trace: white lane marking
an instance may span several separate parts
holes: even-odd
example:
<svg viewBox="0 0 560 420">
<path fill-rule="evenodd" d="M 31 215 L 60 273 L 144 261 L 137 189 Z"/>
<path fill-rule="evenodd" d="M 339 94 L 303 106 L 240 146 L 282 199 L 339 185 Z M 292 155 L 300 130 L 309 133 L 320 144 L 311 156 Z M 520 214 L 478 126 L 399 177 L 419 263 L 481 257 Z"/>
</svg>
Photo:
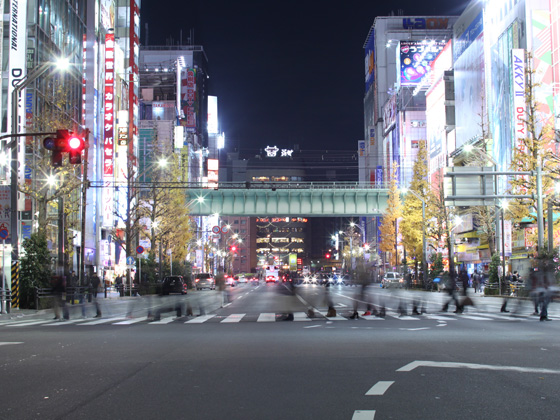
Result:
<svg viewBox="0 0 560 420">
<path fill-rule="evenodd" d="M 430 329 L 430 327 L 421 327 L 417 328 L 399 328 L 399 330 L 409 331 L 413 331 L 426 330 Z"/>
<path fill-rule="evenodd" d="M 303 327 L 304 328 L 314 328 L 322 326 L 318 324 L 314 324 L 316 325 L 312 325 Z"/>
<path fill-rule="evenodd" d="M 374 420 L 375 414 L 375 410 L 355 410 L 353 414 L 352 420 Z"/>
<path fill-rule="evenodd" d="M 23 344 L 23 342 L 0 342 L 0 346 L 5 345 L 10 345 Z"/>
<path fill-rule="evenodd" d="M 86 322 L 78 324 L 76 324 L 81 326 L 85 325 L 89 325 L 88 326 L 92 325 L 96 325 L 104 323 L 109 323 L 126 319 L 127 318 L 121 317 L 116 317 L 112 318 L 105 318 L 97 319 L 93 321 Z"/>
<path fill-rule="evenodd" d="M 39 321 L 33 321 L 18 323 L 7 324 L 4 326 L 9 327 L 21 327 L 37 325 L 51 323 L 55 322 L 59 322 L 60 321 L 46 320 L 41 320 Z"/>
<path fill-rule="evenodd" d="M 216 316 L 215 314 L 211 315 L 202 315 L 191 320 L 184 322 L 187 323 L 203 323 Z"/>
<path fill-rule="evenodd" d="M 128 325 L 141 322 L 147 320 L 147 318 L 136 318 L 132 319 L 127 319 L 127 320 L 114 323 L 112 324 L 115 325 Z"/>
<path fill-rule="evenodd" d="M 247 314 L 232 314 L 228 316 L 228 317 L 221 321 L 221 323 L 237 323 L 241 321 L 241 319 Z"/>
<path fill-rule="evenodd" d="M 384 395 L 384 394 L 387 390 L 394 382 L 395 381 L 378 381 L 374 386 L 367 391 L 365 395 Z"/>
<path fill-rule="evenodd" d="M 170 317 L 162 318 L 161 320 L 155 321 L 150 322 L 150 325 L 157 325 L 168 324 L 174 321 L 179 318 L 177 318 L 172 316 Z"/>
<path fill-rule="evenodd" d="M 329 320 L 334 321 L 348 321 L 348 319 L 344 317 L 337 314 L 335 317 L 327 317 L 327 311 L 318 311 L 321 315 Z"/>
<path fill-rule="evenodd" d="M 560 374 L 560 370 L 541 368 L 536 368 L 512 366 L 489 365 L 455 362 L 418 361 L 414 361 L 398 369 L 397 372 L 408 372 L 418 367 L 458 368 L 462 368 L 480 370 L 508 371 L 524 373 Z"/>
<path fill-rule="evenodd" d="M 274 313 L 261 313 L 258 318 L 257 321 L 258 322 L 275 322 L 276 320 L 276 314 Z"/>
<path fill-rule="evenodd" d="M 311 319 L 309 318 L 305 312 L 295 312 L 294 315 L 294 321 L 305 322 L 307 321 L 311 321 Z"/>
</svg>

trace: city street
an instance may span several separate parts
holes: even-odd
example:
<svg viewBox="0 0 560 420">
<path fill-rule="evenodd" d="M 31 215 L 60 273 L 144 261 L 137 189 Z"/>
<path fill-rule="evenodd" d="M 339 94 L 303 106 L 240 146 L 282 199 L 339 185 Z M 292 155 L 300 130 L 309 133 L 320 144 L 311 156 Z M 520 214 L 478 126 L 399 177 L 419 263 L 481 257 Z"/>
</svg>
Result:
<svg viewBox="0 0 560 420">
<path fill-rule="evenodd" d="M 556 394 L 560 383 L 558 360 L 560 314 L 554 302 L 549 309 L 553 322 L 539 322 L 527 304 L 516 316 L 499 313 L 500 299 L 475 297 L 475 307 L 462 314 L 438 312 L 444 295 L 437 293 L 422 293 L 428 314 L 419 315 L 397 316 L 397 303 L 409 297 L 376 291 L 378 301 L 386 301 L 387 316 L 350 319 L 356 287 L 330 287 L 331 302 L 337 308 L 337 318 L 327 318 L 321 315 L 326 309 L 325 287 L 309 285 L 298 286 L 298 299 L 283 284 L 244 285 L 231 288 L 230 303 L 221 309 L 219 291 L 190 292 L 186 297 L 174 296 L 163 302 L 141 298 L 111 299 L 101 303 L 105 314 L 99 319 L 90 317 L 95 313 L 89 307 L 88 318 L 72 317 L 78 308 L 72 308 L 70 321 L 53 321 L 51 311 L 0 320 L 1 381 L 4 385 L 1 399 L 0 418 L 13 419 L 147 418 L 240 419 L 461 419 L 484 418 L 500 419 L 557 418 L 560 407 Z M 195 316 L 176 316 L 176 299 L 206 302 L 191 308 Z M 150 305 L 155 312 L 158 305 L 172 310 L 161 312 L 161 321 L 150 321 L 142 311 Z M 312 319 L 302 315 L 311 307 L 316 314 Z M 286 321 L 288 312 L 294 313 L 294 322 Z M 201 306 L 206 315 L 196 316 Z M 135 301 L 131 318 L 126 316 Z"/>
</svg>

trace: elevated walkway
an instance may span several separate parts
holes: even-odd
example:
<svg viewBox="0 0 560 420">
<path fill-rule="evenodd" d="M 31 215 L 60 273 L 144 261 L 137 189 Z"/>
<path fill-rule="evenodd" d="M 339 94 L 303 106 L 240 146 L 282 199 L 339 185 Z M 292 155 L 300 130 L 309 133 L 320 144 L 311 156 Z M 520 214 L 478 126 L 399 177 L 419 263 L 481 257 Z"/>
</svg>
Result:
<svg viewBox="0 0 560 420">
<path fill-rule="evenodd" d="M 303 216 L 312 217 L 379 216 L 387 208 L 388 189 L 356 183 L 326 182 L 256 183 L 220 183 L 210 187 L 199 184 L 188 184 L 186 190 L 188 206 L 192 215 L 208 215 L 217 213 L 221 215 L 238 216 Z"/>
</svg>

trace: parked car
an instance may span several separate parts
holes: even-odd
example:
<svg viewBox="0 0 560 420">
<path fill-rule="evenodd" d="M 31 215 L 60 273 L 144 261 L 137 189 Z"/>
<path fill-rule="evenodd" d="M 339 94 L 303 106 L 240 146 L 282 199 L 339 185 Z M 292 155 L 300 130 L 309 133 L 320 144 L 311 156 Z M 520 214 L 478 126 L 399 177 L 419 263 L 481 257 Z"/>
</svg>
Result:
<svg viewBox="0 0 560 420">
<path fill-rule="evenodd" d="M 167 295 L 171 293 L 179 293 L 183 295 L 187 293 L 187 284 L 183 277 L 178 275 L 173 276 L 168 276 L 164 278 L 161 284 L 161 292 L 163 295 Z"/>
<path fill-rule="evenodd" d="M 197 290 L 201 290 L 206 288 L 212 290 L 214 290 L 216 286 L 215 281 L 215 279 L 213 275 L 209 273 L 200 273 L 195 275 L 195 286 Z"/>
<path fill-rule="evenodd" d="M 383 276 L 381 284 L 383 288 L 400 288 L 404 287 L 404 280 L 403 275 L 397 272 L 388 272 Z"/>
</svg>

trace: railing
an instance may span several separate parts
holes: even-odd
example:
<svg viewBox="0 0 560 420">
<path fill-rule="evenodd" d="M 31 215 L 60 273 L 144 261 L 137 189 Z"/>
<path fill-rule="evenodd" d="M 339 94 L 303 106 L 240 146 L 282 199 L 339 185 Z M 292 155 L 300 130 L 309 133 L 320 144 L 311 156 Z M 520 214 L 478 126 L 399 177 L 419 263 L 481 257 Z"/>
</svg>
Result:
<svg viewBox="0 0 560 420">
<path fill-rule="evenodd" d="M 277 190 L 286 189 L 315 190 L 322 190 L 345 189 L 353 190 L 357 189 L 386 191 L 388 186 L 385 182 L 382 185 L 376 184 L 356 182 L 329 182 L 325 181 L 309 182 L 260 182 L 256 181 L 238 182 L 222 182 L 210 184 L 199 182 L 172 182 L 170 181 L 144 182 L 135 181 L 130 183 L 130 187 L 137 189 L 163 188 L 220 190 L 259 189 Z M 104 185 L 102 181 L 92 181 L 90 186 L 94 188 L 102 188 Z M 110 183 L 114 187 L 127 187 L 128 183 L 124 181 Z"/>
</svg>

